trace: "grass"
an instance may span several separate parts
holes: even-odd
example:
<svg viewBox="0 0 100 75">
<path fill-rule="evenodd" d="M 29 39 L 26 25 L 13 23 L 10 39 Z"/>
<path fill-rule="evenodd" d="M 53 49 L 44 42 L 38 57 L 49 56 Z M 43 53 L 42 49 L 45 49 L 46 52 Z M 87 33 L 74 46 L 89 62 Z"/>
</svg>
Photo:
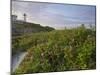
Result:
<svg viewBox="0 0 100 75">
<path fill-rule="evenodd" d="M 18 52 L 23 51 L 27 51 L 28 53 L 24 60 L 23 61 L 20 65 L 18 69 L 16 69 L 15 74 L 18 74 L 23 73 L 21 74 L 28 73 L 33 73 L 48 72 L 63 71 L 78 70 L 82 70 L 95 69 L 96 67 L 96 31 L 91 29 L 88 29 L 84 27 L 79 27 L 77 28 L 61 30 L 56 30 L 48 32 L 46 32 L 34 33 L 21 36 L 17 38 L 13 39 L 12 43 L 13 45 L 13 55 L 17 53 Z"/>
</svg>

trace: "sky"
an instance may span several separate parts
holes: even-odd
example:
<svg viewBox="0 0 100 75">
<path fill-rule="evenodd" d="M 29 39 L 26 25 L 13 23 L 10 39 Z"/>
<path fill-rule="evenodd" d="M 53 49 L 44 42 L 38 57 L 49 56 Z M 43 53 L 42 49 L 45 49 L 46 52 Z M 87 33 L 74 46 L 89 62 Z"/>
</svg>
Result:
<svg viewBox="0 0 100 75">
<path fill-rule="evenodd" d="M 95 10 L 96 12 L 96 10 L 95 6 L 83 5 L 79 5 L 63 4 L 47 3 L 31 2 L 27 2 L 23 1 L 25 2 L 19 1 L 12 1 L 12 13 L 13 15 L 17 15 L 18 19 L 19 20 L 23 20 L 23 14 L 26 13 L 27 17 L 27 21 L 30 22 L 40 24 L 44 26 L 48 26 L 53 27 L 56 29 L 58 29 L 68 27 L 75 27 L 81 25 L 79 24 L 84 24 L 88 26 L 88 25 L 92 24 L 90 25 L 95 25 L 96 14 Z"/>
</svg>

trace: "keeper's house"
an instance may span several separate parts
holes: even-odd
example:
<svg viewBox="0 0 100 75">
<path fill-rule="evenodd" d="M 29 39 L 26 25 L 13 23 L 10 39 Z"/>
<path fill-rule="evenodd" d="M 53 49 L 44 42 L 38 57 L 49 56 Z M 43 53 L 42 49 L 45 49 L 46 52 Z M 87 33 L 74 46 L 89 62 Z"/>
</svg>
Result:
<svg viewBox="0 0 100 75">
<path fill-rule="evenodd" d="M 16 21 L 17 20 L 17 16 L 15 15 L 11 15 L 11 19 L 12 21 Z"/>
</svg>

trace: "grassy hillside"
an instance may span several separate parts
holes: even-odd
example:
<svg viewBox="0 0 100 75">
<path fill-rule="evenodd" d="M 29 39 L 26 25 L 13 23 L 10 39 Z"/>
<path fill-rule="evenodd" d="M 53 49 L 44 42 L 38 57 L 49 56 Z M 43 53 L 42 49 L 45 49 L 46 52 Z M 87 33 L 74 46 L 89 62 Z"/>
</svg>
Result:
<svg viewBox="0 0 100 75">
<path fill-rule="evenodd" d="M 12 34 L 13 36 L 17 36 L 22 35 L 28 33 L 26 34 L 32 33 L 41 32 L 42 30 L 42 32 L 54 30 L 54 28 L 50 27 L 46 27 L 48 26 L 44 27 L 39 24 L 31 23 L 27 22 L 15 21 L 13 22 L 12 23 Z"/>
<path fill-rule="evenodd" d="M 95 31 L 91 29 L 87 29 L 84 27 L 77 27 L 79 28 L 70 29 L 60 30 L 56 30 L 49 32 L 43 32 L 21 36 L 13 40 L 13 53 L 16 53 L 16 50 L 23 51 L 27 51 L 28 53 L 24 60 L 23 61 L 20 65 L 19 68 L 14 72 L 17 73 L 30 73 L 47 72 L 61 71 L 78 70 L 91 69 L 95 69 L 96 67 L 96 35 L 96 31 Z"/>
</svg>

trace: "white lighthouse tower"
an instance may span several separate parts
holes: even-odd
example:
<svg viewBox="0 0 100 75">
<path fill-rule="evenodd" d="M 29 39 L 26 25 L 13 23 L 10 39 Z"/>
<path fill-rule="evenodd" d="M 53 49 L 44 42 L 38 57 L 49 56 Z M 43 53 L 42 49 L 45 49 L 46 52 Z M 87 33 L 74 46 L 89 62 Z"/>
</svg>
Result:
<svg viewBox="0 0 100 75">
<path fill-rule="evenodd" d="M 26 16 L 28 16 L 24 13 L 23 17 L 24 15 L 24 22 L 26 22 Z"/>
</svg>

